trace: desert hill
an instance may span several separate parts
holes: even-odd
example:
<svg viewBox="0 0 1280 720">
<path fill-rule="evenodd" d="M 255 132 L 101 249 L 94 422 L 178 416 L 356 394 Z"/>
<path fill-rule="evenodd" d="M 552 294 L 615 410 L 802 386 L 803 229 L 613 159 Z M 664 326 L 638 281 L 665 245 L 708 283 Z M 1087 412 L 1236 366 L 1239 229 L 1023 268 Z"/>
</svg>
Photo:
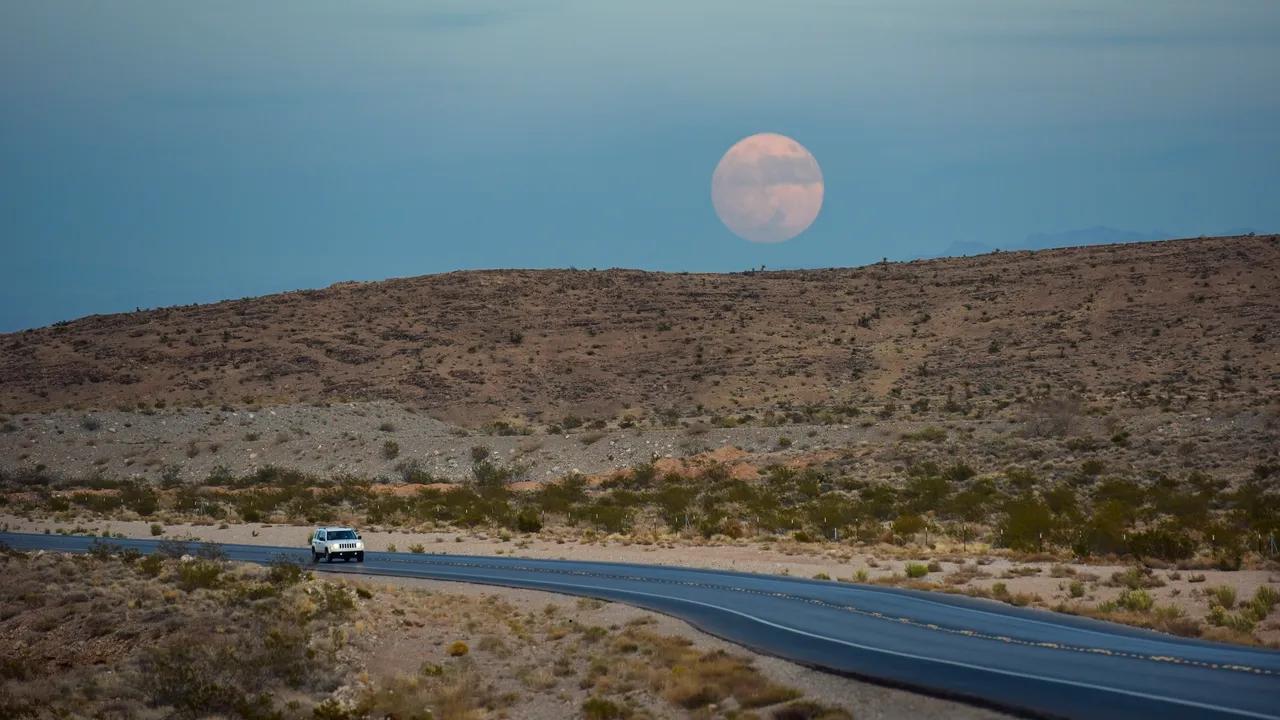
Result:
<svg viewBox="0 0 1280 720">
<path fill-rule="evenodd" d="M 1250 403 L 1277 397 L 1280 375 L 1280 236 L 1242 236 L 1006 253 L 838 269 L 720 274 L 655 273 L 628 270 L 472 271 L 329 287 L 212 304 L 91 317 L 0 337 L 0 411 L 8 413 L 201 405 L 232 406 L 384 399 L 397 401 L 448 421 L 476 426 L 496 421 L 549 424 L 570 416 L 613 420 L 666 415 L 726 415 L 766 409 L 859 407 L 1003 403 L 1019 395 L 1064 394 L 1166 404 L 1238 398 Z"/>
</svg>

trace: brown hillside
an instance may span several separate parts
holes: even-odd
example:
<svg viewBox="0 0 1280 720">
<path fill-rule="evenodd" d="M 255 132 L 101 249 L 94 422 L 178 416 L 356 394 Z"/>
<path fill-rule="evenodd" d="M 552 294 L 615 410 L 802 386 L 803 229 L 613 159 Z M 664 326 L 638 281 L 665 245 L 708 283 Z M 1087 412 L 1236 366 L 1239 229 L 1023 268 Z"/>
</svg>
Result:
<svg viewBox="0 0 1280 720">
<path fill-rule="evenodd" d="M 476 424 L 507 417 L 549 422 L 570 413 L 598 418 L 674 410 L 684 415 L 800 405 L 872 405 L 985 395 L 994 400 L 1046 390 L 1106 398 L 1136 393 L 1161 401 L 1277 396 L 1280 367 L 1280 237 L 1219 238 L 1011 253 L 841 269 L 730 274 L 668 274 L 625 270 L 483 271 L 361 283 L 213 304 L 98 316 L 0 337 L 0 410 L 12 413 L 66 408 L 299 402 L 387 398 L 418 406 L 443 419 Z"/>
</svg>

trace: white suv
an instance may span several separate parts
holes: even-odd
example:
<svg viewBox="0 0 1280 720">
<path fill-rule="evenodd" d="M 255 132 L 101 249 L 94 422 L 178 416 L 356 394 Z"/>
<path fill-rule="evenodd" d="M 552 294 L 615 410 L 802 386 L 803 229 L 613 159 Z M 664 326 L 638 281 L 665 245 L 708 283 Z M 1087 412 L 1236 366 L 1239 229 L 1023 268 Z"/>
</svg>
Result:
<svg viewBox="0 0 1280 720">
<path fill-rule="evenodd" d="M 358 532 L 349 527 L 319 527 L 312 533 L 311 541 L 312 563 L 324 559 L 331 563 L 335 558 L 354 559 L 358 562 L 364 562 L 364 544 Z"/>
</svg>

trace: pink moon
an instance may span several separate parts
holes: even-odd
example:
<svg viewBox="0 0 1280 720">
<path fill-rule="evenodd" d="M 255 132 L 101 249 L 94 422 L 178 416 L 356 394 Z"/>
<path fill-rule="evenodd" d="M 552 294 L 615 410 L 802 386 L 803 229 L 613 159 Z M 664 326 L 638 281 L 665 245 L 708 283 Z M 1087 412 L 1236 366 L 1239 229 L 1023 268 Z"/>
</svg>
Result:
<svg viewBox="0 0 1280 720">
<path fill-rule="evenodd" d="M 776 133 L 760 133 L 744 138 L 732 146 L 719 161 L 712 178 L 712 201 L 717 214 L 726 227 L 745 240 L 758 243 L 775 243 L 790 240 L 806 230 L 816 218 L 821 208 L 824 195 L 824 180 L 817 161 L 809 151 L 794 139 Z"/>
</svg>

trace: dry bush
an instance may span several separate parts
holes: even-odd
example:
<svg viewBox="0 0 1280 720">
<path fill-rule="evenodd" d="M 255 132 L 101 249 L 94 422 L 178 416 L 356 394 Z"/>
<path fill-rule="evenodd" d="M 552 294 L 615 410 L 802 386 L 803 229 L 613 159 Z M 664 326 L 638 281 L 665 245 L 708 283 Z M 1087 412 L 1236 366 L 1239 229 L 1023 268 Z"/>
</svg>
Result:
<svg viewBox="0 0 1280 720">
<path fill-rule="evenodd" d="M 1032 437 L 1064 437 L 1074 432 L 1079 423 L 1082 407 L 1082 400 L 1074 395 L 1063 397 L 1046 397 L 1038 399 L 1028 405 L 1022 418 L 1026 434 Z"/>
<path fill-rule="evenodd" d="M 473 666 L 464 664 L 443 669 L 438 675 L 399 676 L 383 682 L 363 694 L 347 717 L 356 718 L 365 717 L 428 718 L 435 720 L 471 720 L 484 716 L 484 710 L 496 708 L 498 699 Z"/>
</svg>

